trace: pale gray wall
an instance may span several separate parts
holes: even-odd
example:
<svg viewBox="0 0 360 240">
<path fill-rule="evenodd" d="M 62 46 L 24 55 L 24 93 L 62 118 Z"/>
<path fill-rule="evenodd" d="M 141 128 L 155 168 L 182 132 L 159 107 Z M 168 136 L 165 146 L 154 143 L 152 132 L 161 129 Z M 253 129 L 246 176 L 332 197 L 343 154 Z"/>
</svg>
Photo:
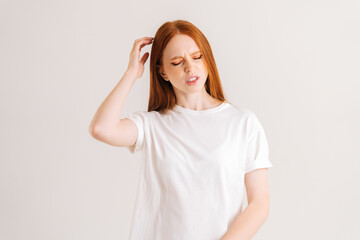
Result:
<svg viewBox="0 0 360 240">
<path fill-rule="evenodd" d="M 0 239 L 15 240 L 58 240 L 127 239 L 129 231 L 137 186 L 141 154 L 131 155 L 126 149 L 109 146 L 94 139 L 88 133 L 89 124 L 97 108 L 120 79 L 127 67 L 129 54 L 134 40 L 146 36 L 152 36 L 164 21 L 180 19 L 191 21 L 202 30 L 211 44 L 226 95 L 234 104 L 245 107 L 255 112 L 264 126 L 270 146 L 270 157 L 274 167 L 269 171 L 271 198 L 270 217 L 253 239 L 258 240 L 359 239 L 358 217 L 360 213 L 359 175 L 360 159 L 359 149 L 360 31 L 360 2 L 355 0 L 241 1 L 142 1 L 87 1 L 73 0 L 45 1 L 0 1 L 0 78 L 1 115 L 0 122 L 1 139 L 0 184 Z M 124 111 L 146 110 L 149 88 L 149 58 L 143 77 L 136 82 L 125 104 Z M 150 46 L 146 46 L 141 53 L 151 50 Z"/>
</svg>

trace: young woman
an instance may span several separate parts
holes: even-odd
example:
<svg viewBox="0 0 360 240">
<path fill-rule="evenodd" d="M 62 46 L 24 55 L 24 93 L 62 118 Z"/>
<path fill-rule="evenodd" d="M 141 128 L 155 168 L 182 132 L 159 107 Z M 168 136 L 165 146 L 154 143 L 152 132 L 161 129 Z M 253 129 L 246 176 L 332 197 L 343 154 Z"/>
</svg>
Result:
<svg viewBox="0 0 360 240">
<path fill-rule="evenodd" d="M 89 131 L 95 139 L 114 146 L 127 147 L 132 154 L 141 150 L 145 153 L 130 234 L 130 239 L 143 240 L 181 239 L 188 240 L 210 240 L 251 239 L 269 216 L 269 197 L 267 168 L 272 167 L 268 155 L 268 144 L 263 127 L 253 112 L 243 107 L 236 107 L 225 99 L 213 54 L 208 41 L 201 31 L 188 21 L 178 20 L 164 23 L 158 30 L 154 38 L 146 37 L 136 40 L 131 51 L 129 65 L 123 77 L 100 106 L 91 122 Z M 122 109 L 126 98 L 134 82 L 143 75 L 144 65 L 149 55 L 147 51 L 139 61 L 141 48 L 148 44 L 152 44 L 150 63 L 150 92 L 148 110 L 129 113 L 122 117 Z M 244 210 L 245 187 L 248 204 Z"/>
</svg>

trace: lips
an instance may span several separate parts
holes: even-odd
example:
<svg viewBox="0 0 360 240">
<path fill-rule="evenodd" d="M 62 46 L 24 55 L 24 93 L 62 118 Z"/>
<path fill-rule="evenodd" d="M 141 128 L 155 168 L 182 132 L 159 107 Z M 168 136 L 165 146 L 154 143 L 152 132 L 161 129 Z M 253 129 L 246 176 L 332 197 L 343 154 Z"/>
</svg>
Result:
<svg viewBox="0 0 360 240">
<path fill-rule="evenodd" d="M 192 75 L 188 77 L 187 76 L 186 81 L 188 81 L 190 79 L 194 78 L 195 76 L 198 80 L 199 76 L 197 75 Z"/>
</svg>

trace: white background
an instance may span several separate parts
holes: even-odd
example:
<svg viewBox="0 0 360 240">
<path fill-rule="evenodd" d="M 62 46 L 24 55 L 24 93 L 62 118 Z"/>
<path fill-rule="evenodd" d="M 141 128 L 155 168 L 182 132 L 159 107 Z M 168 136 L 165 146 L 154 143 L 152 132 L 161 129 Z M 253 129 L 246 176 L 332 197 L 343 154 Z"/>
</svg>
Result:
<svg viewBox="0 0 360 240">
<path fill-rule="evenodd" d="M 131 155 L 128 150 L 107 145 L 91 137 L 88 130 L 91 119 L 101 103 L 121 78 L 128 65 L 129 54 L 135 39 L 153 35 L 164 22 L 178 19 L 189 20 L 204 33 L 211 45 L 226 96 L 233 104 L 250 109 L 258 116 L 266 132 L 270 148 L 270 159 L 273 165 L 269 172 L 271 203 L 270 216 L 253 240 L 302 240 L 306 239 L 349 240 L 360 239 L 359 218 L 360 212 L 359 175 L 360 163 L 359 145 L 360 127 L 359 99 L 360 82 L 360 2 L 347 0 L 204 1 L 142 1 L 76 0 L 42 1 L 0 0 L 0 105 L 1 109 L 0 126 L 0 239 L 15 240 L 111 240 L 128 238 L 137 187 L 141 154 Z M 149 89 L 149 58 L 146 63 L 144 75 L 134 84 L 122 110 L 129 112 L 147 109 Z M 141 55 L 152 48 L 146 45 Z"/>
</svg>

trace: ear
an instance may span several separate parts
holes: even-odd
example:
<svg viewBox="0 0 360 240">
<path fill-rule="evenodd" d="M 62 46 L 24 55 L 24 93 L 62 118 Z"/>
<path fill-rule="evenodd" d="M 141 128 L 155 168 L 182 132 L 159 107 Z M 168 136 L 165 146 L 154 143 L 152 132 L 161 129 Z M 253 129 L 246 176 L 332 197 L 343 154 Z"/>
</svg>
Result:
<svg viewBox="0 0 360 240">
<path fill-rule="evenodd" d="M 160 70 L 160 74 L 165 81 L 168 81 L 167 77 L 165 73 L 161 67 Z"/>
</svg>

